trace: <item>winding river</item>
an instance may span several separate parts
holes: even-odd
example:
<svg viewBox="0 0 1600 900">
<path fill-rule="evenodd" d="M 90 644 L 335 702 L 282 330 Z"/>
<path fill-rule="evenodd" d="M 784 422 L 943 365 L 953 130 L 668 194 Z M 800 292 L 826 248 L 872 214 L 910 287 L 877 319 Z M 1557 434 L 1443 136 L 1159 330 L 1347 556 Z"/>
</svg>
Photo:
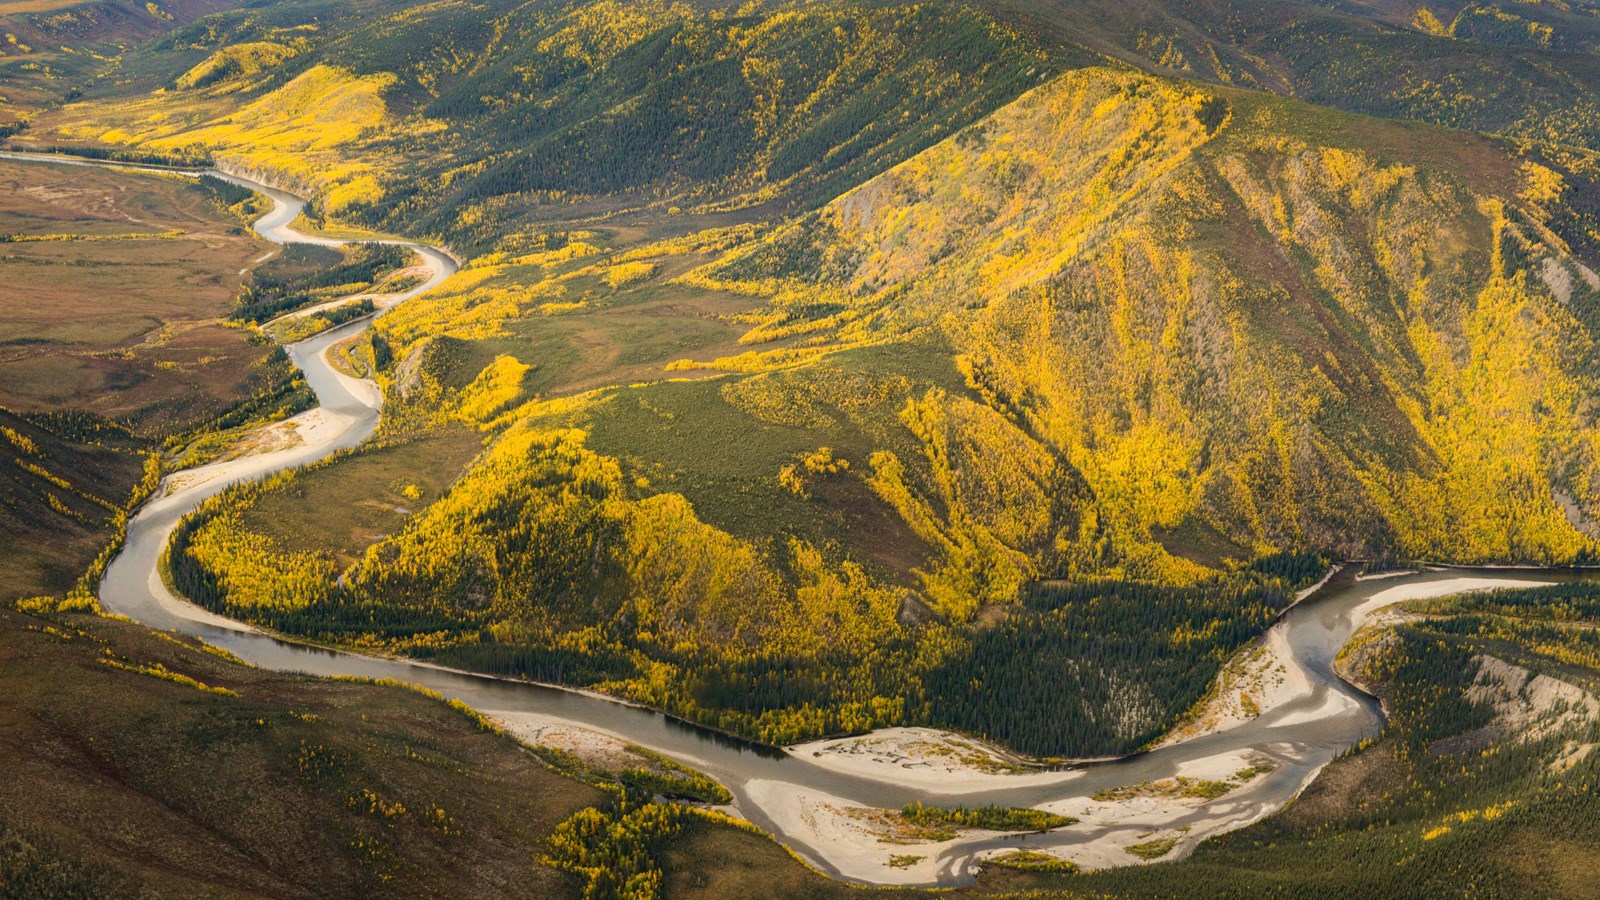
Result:
<svg viewBox="0 0 1600 900">
<path fill-rule="evenodd" d="M 369 326 L 371 319 L 352 322 L 286 348 L 322 404 L 304 418 L 300 445 L 175 473 L 130 521 L 125 546 L 106 571 L 99 591 L 103 607 L 153 627 L 184 632 L 226 649 L 257 666 L 290 672 L 392 678 L 423 685 L 499 719 L 530 713 L 606 733 L 684 760 L 716 778 L 733 791 L 737 812 L 775 835 L 820 870 L 855 883 L 970 884 L 980 855 L 1002 847 L 1056 850 L 1072 857 L 1121 831 L 1150 832 L 1149 819 L 1101 817 L 1047 833 L 999 836 L 983 833 L 938 845 L 927 865 L 907 874 L 885 866 L 879 857 L 864 862 L 838 841 L 825 840 L 794 811 L 802 796 L 890 809 L 911 802 L 1045 806 L 1085 802 L 1095 791 L 1172 777 L 1208 760 L 1241 758 L 1271 762 L 1275 768 L 1220 799 L 1161 811 L 1159 826 L 1181 836 L 1171 858 L 1182 856 L 1207 837 L 1257 820 L 1295 797 L 1335 755 L 1381 729 L 1382 715 L 1374 700 L 1345 683 L 1333 670 L 1333 658 L 1364 618 L 1380 607 L 1418 593 L 1445 594 L 1478 587 L 1566 580 L 1578 576 L 1559 572 L 1503 570 L 1435 571 L 1369 581 L 1342 572 L 1284 614 L 1268 633 L 1289 672 L 1305 688 L 1243 724 L 1131 757 L 1020 776 L 996 775 L 942 785 L 900 774 L 893 764 L 870 771 L 820 763 L 813 755 L 754 747 L 638 707 L 589 694 L 286 642 L 199 608 L 170 593 L 159 576 L 159 557 L 180 517 L 232 484 L 310 463 L 366 440 L 377 427 L 382 397 L 374 383 L 337 373 L 325 355 L 333 344 Z M 236 175 L 211 173 L 270 196 L 275 207 L 253 226 L 271 242 L 341 243 L 296 232 L 291 226 L 305 202 L 289 194 Z M 431 272 L 427 280 L 396 299 L 405 300 L 426 294 L 456 270 L 451 257 L 437 249 L 410 243 Z M 0 154 L 6 158 L 82 165 L 94 162 L 28 154 Z"/>
</svg>

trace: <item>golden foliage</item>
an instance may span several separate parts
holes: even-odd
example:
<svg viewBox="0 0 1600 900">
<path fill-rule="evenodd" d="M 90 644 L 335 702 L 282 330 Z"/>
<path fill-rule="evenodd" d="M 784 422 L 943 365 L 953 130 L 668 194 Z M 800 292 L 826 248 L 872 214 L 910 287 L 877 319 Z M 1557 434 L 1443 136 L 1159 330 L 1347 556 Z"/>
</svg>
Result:
<svg viewBox="0 0 1600 900">
<path fill-rule="evenodd" d="M 178 77 L 176 84 L 181 89 L 190 90 L 231 79 L 251 76 L 275 67 L 302 51 L 303 47 L 267 41 L 232 44 L 218 50 L 206 59 Z"/>
</svg>

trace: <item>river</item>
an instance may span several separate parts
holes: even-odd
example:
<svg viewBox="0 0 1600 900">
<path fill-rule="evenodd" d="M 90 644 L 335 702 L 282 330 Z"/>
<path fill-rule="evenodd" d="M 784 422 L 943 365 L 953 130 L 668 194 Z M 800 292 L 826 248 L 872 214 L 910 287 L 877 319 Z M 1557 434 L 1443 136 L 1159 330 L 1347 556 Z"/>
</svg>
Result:
<svg viewBox="0 0 1600 900">
<path fill-rule="evenodd" d="M 1164 828 L 1180 836 L 1171 858 L 1180 857 L 1209 836 L 1247 824 L 1281 807 L 1300 792 L 1334 756 L 1380 730 L 1383 719 L 1375 701 L 1337 677 L 1332 660 L 1365 616 L 1406 595 L 1568 580 L 1571 573 L 1493 569 L 1434 571 L 1366 581 L 1343 572 L 1285 613 L 1272 629 L 1290 676 L 1303 681 L 1306 689 L 1238 726 L 1123 759 L 1022 776 L 993 775 L 936 789 L 887 765 L 870 771 L 846 770 L 812 754 L 756 747 L 645 709 L 591 694 L 286 642 L 211 613 L 170 594 L 159 575 L 159 559 L 179 518 L 232 484 L 312 462 L 365 441 L 377 428 L 382 396 L 374 383 L 339 374 L 326 359 L 327 348 L 371 324 L 364 318 L 286 348 L 316 393 L 322 409 L 300 445 L 175 473 L 129 521 L 125 545 L 106 570 L 99 592 L 103 607 L 149 626 L 194 635 L 261 667 L 289 672 L 391 678 L 426 686 L 496 719 L 532 713 L 606 733 L 683 760 L 722 782 L 734 793 L 736 812 L 775 835 L 821 871 L 854 882 L 953 886 L 972 882 L 979 855 L 1000 848 L 1052 849 L 1077 858 L 1112 839 Z M 1210 760 L 1270 761 L 1274 769 L 1215 801 L 1119 816 L 1115 810 L 1056 832 L 1022 835 L 973 834 L 929 849 L 926 863 L 901 870 L 881 863 L 882 848 L 862 848 L 873 838 L 818 826 L 795 812 L 808 797 L 891 809 L 913 801 L 1008 806 L 1082 805 L 1095 791 L 1174 777 Z M 275 242 L 341 243 L 296 232 L 291 225 L 305 205 L 299 198 L 242 177 L 214 173 L 271 197 L 275 207 L 253 225 L 258 233 Z M 408 301 L 432 290 L 457 269 L 450 256 L 437 248 L 407 244 L 424 258 L 430 278 L 395 299 Z M 24 154 L 0 154 L 6 158 L 74 164 L 99 163 Z"/>
</svg>

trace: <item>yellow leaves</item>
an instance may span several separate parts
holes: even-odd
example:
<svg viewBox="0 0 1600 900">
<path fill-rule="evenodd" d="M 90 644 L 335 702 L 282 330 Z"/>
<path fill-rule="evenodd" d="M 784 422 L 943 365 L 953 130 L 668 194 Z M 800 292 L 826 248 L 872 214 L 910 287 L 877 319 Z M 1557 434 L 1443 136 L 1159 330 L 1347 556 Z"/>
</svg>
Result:
<svg viewBox="0 0 1600 900">
<path fill-rule="evenodd" d="M 331 585 L 335 572 L 331 559 L 309 552 L 284 553 L 271 538 L 246 529 L 237 510 L 214 502 L 201 509 L 208 517 L 190 535 L 186 554 L 205 569 L 214 573 L 231 606 L 241 609 L 297 609 L 323 596 Z"/>
<path fill-rule="evenodd" d="M 1163 425 L 1148 423 L 1133 428 L 1124 434 L 1113 437 L 1098 452 L 1083 460 L 1091 482 L 1099 486 L 1104 501 L 1128 515 L 1135 521 L 1163 528 L 1173 528 L 1187 518 L 1193 503 L 1191 485 L 1185 476 L 1193 471 L 1197 448 Z"/>
<path fill-rule="evenodd" d="M 1418 30 L 1431 35 L 1445 37 L 1449 36 L 1448 30 L 1432 11 L 1425 7 L 1419 7 L 1412 20 L 1412 26 Z"/>
<path fill-rule="evenodd" d="M 1522 184 L 1518 197 L 1530 206 L 1540 217 L 1548 217 L 1550 205 L 1558 203 L 1568 189 L 1568 185 L 1560 174 L 1546 167 L 1527 160 L 1520 168 Z"/>
<path fill-rule="evenodd" d="M 1350 206 L 1359 212 L 1370 208 L 1374 200 L 1381 197 L 1397 185 L 1414 177 L 1415 168 L 1404 166 L 1377 167 L 1366 155 L 1336 148 L 1322 148 L 1319 155 L 1330 187 L 1346 192 Z"/>
<path fill-rule="evenodd" d="M 348 798 L 348 805 L 352 808 L 365 812 L 371 815 L 387 818 L 393 818 L 407 815 L 407 811 L 404 805 L 398 801 L 387 801 L 370 789 L 363 788 L 359 795 Z"/>
<path fill-rule="evenodd" d="M 766 351 L 753 351 L 702 362 L 686 358 L 673 361 L 666 366 L 666 371 L 692 371 L 702 369 L 714 369 L 732 372 L 757 373 L 772 371 L 803 363 L 842 348 L 838 347 L 807 347 L 803 348 L 788 348 Z"/>
<path fill-rule="evenodd" d="M 28 437 L 9 427 L 0 426 L 0 436 L 2 436 L 20 452 L 27 455 L 36 455 L 38 451 L 37 445 Z"/>
<path fill-rule="evenodd" d="M 376 328 L 393 346 L 397 357 L 403 358 L 422 339 L 446 336 L 465 339 L 489 337 L 500 334 L 503 324 L 521 315 L 524 304 L 551 299 L 560 289 L 552 285 L 541 284 L 528 288 L 514 288 L 490 283 L 500 278 L 507 271 L 504 265 L 480 265 L 461 270 L 428 295 L 427 302 L 401 304 L 377 321 Z"/>
<path fill-rule="evenodd" d="M 848 460 L 834 457 L 831 448 L 823 447 L 816 451 L 799 455 L 797 463 L 786 465 L 779 472 L 778 481 L 783 487 L 803 499 L 808 499 L 810 495 L 808 481 L 809 477 L 838 475 L 849 471 L 850 465 Z"/>
<path fill-rule="evenodd" d="M 538 251 L 517 256 L 503 261 L 506 266 L 540 266 L 551 269 L 562 263 L 597 255 L 603 252 L 602 248 L 586 240 L 579 239 L 573 234 L 574 239 L 558 248 Z M 482 259 L 486 262 L 493 261 L 492 256 Z"/>
<path fill-rule="evenodd" d="M 657 267 L 654 263 L 636 261 L 623 263 L 609 267 L 601 280 L 604 284 L 615 289 L 619 289 L 634 285 L 649 279 L 655 274 Z"/>
<path fill-rule="evenodd" d="M 773 573 L 764 567 L 752 547 L 700 521 L 688 500 L 677 494 L 658 494 L 631 505 L 627 511 L 626 556 L 637 602 L 649 604 L 660 615 L 692 621 L 701 619 L 731 628 L 735 640 L 753 640 L 771 624 L 762 621 L 762 611 L 771 609 L 781 586 Z"/>
<path fill-rule="evenodd" d="M 795 465 L 791 464 L 783 467 L 778 474 L 778 481 L 781 486 L 802 499 L 809 499 L 810 493 L 804 479 Z"/>
<path fill-rule="evenodd" d="M 180 76 L 176 82 L 178 89 L 190 90 L 241 77 L 247 77 L 277 66 L 300 52 L 300 48 L 269 41 L 234 44 L 224 47 Z"/>
<path fill-rule="evenodd" d="M 463 420 L 476 424 L 487 425 L 499 414 L 508 409 L 521 396 L 522 380 L 531 367 L 511 356 L 502 354 L 496 357 L 492 363 L 484 368 L 468 386 L 462 390 L 456 404 L 456 415 Z"/>
<path fill-rule="evenodd" d="M 1446 822 L 1424 831 L 1421 836 L 1424 841 L 1434 840 L 1452 832 L 1453 827 L 1450 823 L 1464 824 L 1477 820 L 1492 821 L 1501 817 L 1518 803 L 1515 799 L 1486 807 L 1482 810 L 1461 810 L 1448 817 Z"/>
<path fill-rule="evenodd" d="M 1130 199 L 1160 179 L 1207 137 L 1194 115 L 1192 97 L 1163 83 L 1139 76 L 1100 70 L 1073 72 L 1032 91 L 988 120 L 981 137 L 955 136 L 838 199 L 822 212 L 823 220 L 855 254 L 845 293 L 866 299 L 939 271 L 949 269 L 961 291 L 929 298 L 942 309 L 957 295 L 965 300 L 997 295 L 1057 272 Z M 764 239 L 766 246 L 787 239 L 798 224 L 778 228 Z M 721 283 L 718 264 L 696 274 L 705 283 Z M 749 284 L 745 291 L 775 294 L 779 286 Z"/>
<path fill-rule="evenodd" d="M 831 449 L 827 447 L 821 447 L 816 451 L 802 456 L 801 462 L 806 471 L 816 474 L 836 474 L 850 470 L 850 465 L 848 460 L 841 458 L 835 458 Z"/>
<path fill-rule="evenodd" d="M 381 198 L 380 164 L 370 164 L 358 158 L 363 141 L 380 136 L 391 123 L 382 93 L 397 80 L 393 74 L 358 76 L 346 70 L 318 64 L 281 87 L 219 115 L 219 107 L 203 102 L 193 90 L 159 95 L 113 107 L 95 107 L 93 122 L 62 124 L 63 133 L 89 132 L 106 142 L 137 144 L 159 152 L 188 153 L 201 148 L 222 160 L 328 196 L 334 213 Z M 237 45 L 219 52 L 184 76 L 191 88 L 268 69 L 299 52 L 296 46 L 268 41 Z"/>
<path fill-rule="evenodd" d="M 1509 800 L 1498 804 L 1492 805 L 1484 809 L 1482 813 L 1482 818 L 1487 821 L 1492 821 L 1503 815 L 1513 807 L 1516 806 L 1518 801 L 1514 800 Z"/>
<path fill-rule="evenodd" d="M 1032 556 L 1021 549 L 1052 548 L 1056 541 L 1046 492 L 1055 487 L 1056 470 L 1047 456 L 1021 438 L 998 414 L 965 400 L 950 399 L 943 391 L 932 389 L 920 400 L 908 400 L 900 420 L 919 439 L 932 481 L 925 487 L 914 486 L 906 467 L 891 450 L 874 452 L 866 484 L 901 516 L 909 527 L 938 551 L 928 570 L 919 573 L 933 606 L 960 622 L 970 618 L 982 604 L 1012 601 L 1024 582 L 1036 576 Z"/>
<path fill-rule="evenodd" d="M 329 190 L 322 198 L 322 211 L 331 216 L 337 216 L 345 212 L 352 206 L 374 204 L 382 200 L 385 192 L 375 176 L 368 174 L 357 176 Z"/>
<path fill-rule="evenodd" d="M 1436 482 L 1401 477 L 1393 486 L 1392 515 L 1399 524 L 1407 552 L 1463 559 L 1499 559 L 1508 555 L 1539 560 L 1568 559 L 1586 544 L 1551 497 L 1547 461 L 1567 454 L 1580 440 L 1578 412 L 1584 394 L 1565 371 L 1564 355 L 1587 351 L 1579 330 L 1562 307 L 1529 294 L 1524 274 L 1512 279 L 1494 279 L 1479 293 L 1461 332 L 1466 352 L 1448 353 L 1433 329 L 1415 321 L 1410 328 L 1411 342 L 1424 366 L 1423 395 L 1427 404 L 1413 422 L 1445 470 Z"/>
<path fill-rule="evenodd" d="M 176 136 L 149 141 L 151 146 L 162 149 L 175 149 L 192 144 L 211 146 L 257 161 L 278 160 L 281 155 L 341 148 L 387 123 L 387 108 L 381 93 L 397 80 L 390 74 L 361 76 L 320 64 L 299 75 L 289 83 L 223 118 Z M 316 180 L 319 173 L 308 171 Z"/>
<path fill-rule="evenodd" d="M 99 663 L 110 668 L 155 678 L 190 687 L 202 692 L 231 697 L 238 697 L 237 693 L 229 688 L 209 686 L 189 676 L 168 669 L 160 663 L 149 665 L 123 662 L 106 656 L 96 657 Z"/>
<path fill-rule="evenodd" d="M 782 66 L 779 61 L 766 59 L 752 54 L 744 58 L 741 64 L 742 75 L 757 96 L 757 105 L 753 113 L 756 130 L 756 141 L 770 140 L 772 130 L 779 118 L 779 103 L 783 93 L 784 83 L 781 77 Z M 781 24 L 771 22 L 768 27 Z"/>
<path fill-rule="evenodd" d="M 539 43 L 536 47 L 541 54 L 559 54 L 591 67 L 596 66 L 646 35 L 676 20 L 689 19 L 693 14 L 692 9 L 683 3 L 668 4 L 659 0 L 638 0 L 634 2 L 619 2 L 615 0 L 601 0 L 578 8 L 566 17 L 563 27 Z"/>
<path fill-rule="evenodd" d="M 1180 623 L 1168 637 L 1168 642 L 1171 646 L 1176 647 L 1200 641 L 1209 641 L 1221 624 L 1221 619 L 1213 619 L 1202 629 L 1195 629 L 1185 624 Z"/>
</svg>

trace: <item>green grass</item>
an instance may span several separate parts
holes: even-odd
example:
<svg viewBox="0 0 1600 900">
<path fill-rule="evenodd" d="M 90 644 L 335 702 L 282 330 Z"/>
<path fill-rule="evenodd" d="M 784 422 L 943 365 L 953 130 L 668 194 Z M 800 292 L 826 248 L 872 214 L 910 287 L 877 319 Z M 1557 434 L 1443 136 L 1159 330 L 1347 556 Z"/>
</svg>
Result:
<svg viewBox="0 0 1600 900">
<path fill-rule="evenodd" d="M 657 490 L 680 492 L 693 502 L 701 518 L 738 536 L 759 540 L 783 533 L 798 535 L 819 544 L 836 543 L 888 571 L 904 571 L 904 547 L 917 541 L 898 520 L 880 523 L 880 537 L 902 546 L 878 546 L 856 526 L 865 518 L 876 521 L 880 502 L 854 478 L 841 478 L 820 487 L 811 499 L 802 499 L 778 483 L 779 470 L 823 446 L 864 472 L 872 451 L 887 445 L 913 466 L 917 461 L 917 449 L 885 414 L 896 413 L 908 397 L 920 395 L 930 385 L 952 386 L 959 378 L 937 348 L 915 343 L 848 350 L 819 364 L 822 370 L 752 376 L 734 374 L 708 380 L 666 383 L 619 391 L 581 420 L 590 433 L 589 445 L 599 452 L 624 459 Z M 899 377 L 908 382 L 865 415 L 841 409 L 825 396 L 814 399 L 813 413 L 826 421 L 786 422 L 779 413 L 730 401 L 728 394 L 745 378 L 768 379 L 804 396 L 813 390 L 808 382 L 825 380 L 845 385 Z"/>
<path fill-rule="evenodd" d="M 1127 852 L 1142 859 L 1151 860 L 1166 856 L 1176 846 L 1177 838 L 1162 838 L 1143 842 L 1130 845 L 1123 849 Z"/>
<path fill-rule="evenodd" d="M 482 450 L 482 436 L 462 426 L 442 426 L 416 436 L 378 442 L 297 475 L 282 488 L 265 493 L 245 514 L 246 526 L 274 538 L 287 551 L 307 550 L 331 554 L 343 566 L 353 563 L 373 540 L 401 529 L 409 517 L 440 497 L 474 456 Z"/>
<path fill-rule="evenodd" d="M 1012 832 L 1052 830 L 1076 823 L 1076 818 L 1049 813 L 1042 810 L 1022 808 L 1004 808 L 995 806 L 943 808 L 914 803 L 903 808 L 899 814 L 901 820 L 913 825 L 930 826 L 947 825 L 965 828 Z"/>
<path fill-rule="evenodd" d="M 724 805 L 733 802 L 733 796 L 725 787 L 708 777 L 647 748 L 629 744 L 626 749 L 630 753 L 643 759 L 645 766 L 625 768 L 618 773 L 618 780 L 624 784 L 641 789 L 653 795 L 687 799 L 715 805 Z"/>
<path fill-rule="evenodd" d="M 1024 850 L 1017 850 L 985 858 L 983 862 L 984 866 L 997 866 L 1018 871 L 1057 874 L 1074 874 L 1080 870 L 1075 863 L 1049 854 Z"/>
</svg>

